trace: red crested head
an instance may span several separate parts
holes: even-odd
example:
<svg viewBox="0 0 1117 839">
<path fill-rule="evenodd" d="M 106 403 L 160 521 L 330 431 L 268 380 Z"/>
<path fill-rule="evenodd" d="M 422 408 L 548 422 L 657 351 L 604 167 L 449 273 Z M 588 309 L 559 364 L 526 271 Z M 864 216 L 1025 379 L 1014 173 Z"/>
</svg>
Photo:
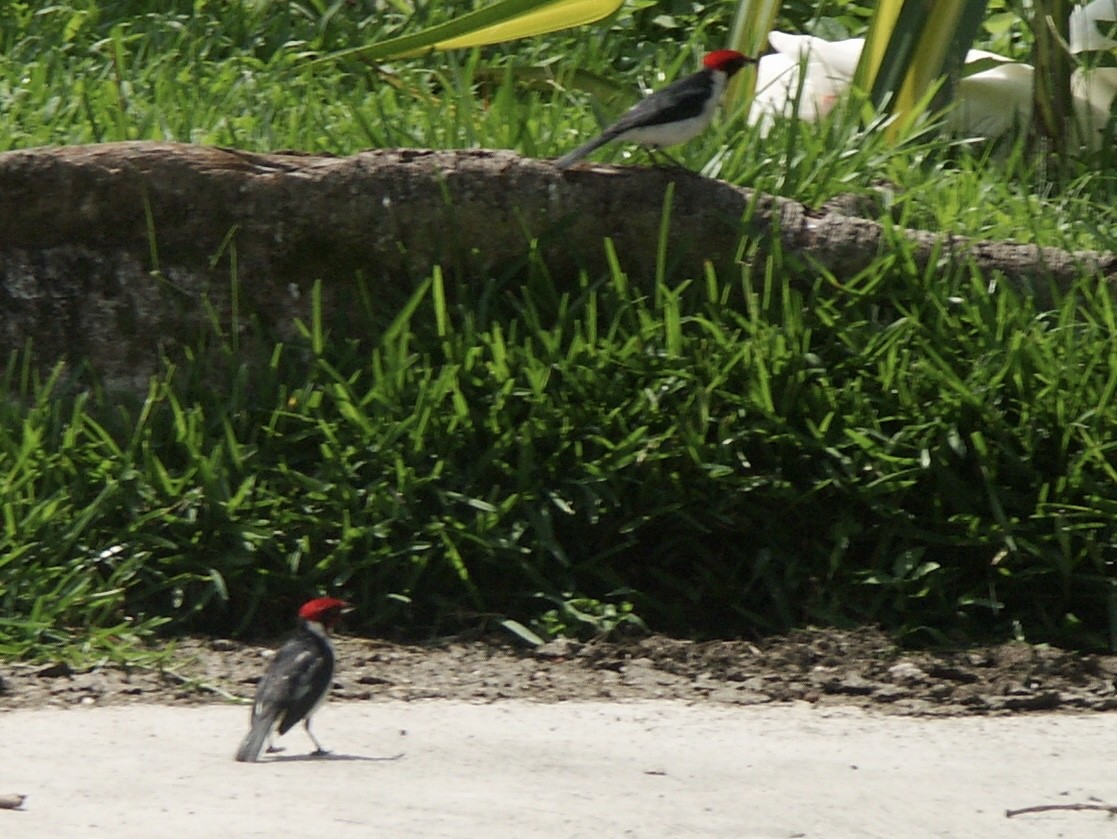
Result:
<svg viewBox="0 0 1117 839">
<path fill-rule="evenodd" d="M 319 623 L 328 628 L 334 624 L 343 612 L 349 611 L 352 607 L 346 601 L 330 597 L 324 597 L 310 600 L 299 609 L 299 618 L 305 621 L 311 621 Z"/>
<path fill-rule="evenodd" d="M 755 63 L 756 59 L 750 58 L 735 50 L 724 49 L 714 51 L 706 55 L 703 60 L 703 66 L 707 69 L 726 73 L 730 77 L 747 64 Z"/>
</svg>

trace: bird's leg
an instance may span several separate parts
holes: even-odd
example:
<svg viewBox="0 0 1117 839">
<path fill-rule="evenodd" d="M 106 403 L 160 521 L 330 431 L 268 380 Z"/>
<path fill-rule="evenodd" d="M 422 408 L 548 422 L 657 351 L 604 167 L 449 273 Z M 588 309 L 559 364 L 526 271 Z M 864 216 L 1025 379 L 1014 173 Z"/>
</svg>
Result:
<svg viewBox="0 0 1117 839">
<path fill-rule="evenodd" d="M 304 727 L 307 734 L 313 742 L 316 747 L 315 751 L 311 753 L 314 755 L 326 755 L 330 753 L 329 750 L 324 749 L 313 733 L 310 726 L 310 717 L 304 720 Z"/>
<path fill-rule="evenodd" d="M 285 747 L 276 746 L 273 742 L 274 734 L 268 736 L 265 752 L 269 754 L 281 752 L 285 750 Z"/>
<path fill-rule="evenodd" d="M 691 170 L 675 158 L 666 152 L 661 147 L 653 146 L 643 147 L 654 166 L 660 168 L 670 168 L 681 169 L 690 172 Z M 669 163 L 666 167 L 663 162 L 664 159 Z"/>
</svg>

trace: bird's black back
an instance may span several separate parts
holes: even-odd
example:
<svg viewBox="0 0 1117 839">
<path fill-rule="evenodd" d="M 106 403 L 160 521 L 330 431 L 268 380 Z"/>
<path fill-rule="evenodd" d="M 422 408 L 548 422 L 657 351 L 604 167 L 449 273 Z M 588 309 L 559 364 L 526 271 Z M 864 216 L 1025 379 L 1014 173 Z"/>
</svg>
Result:
<svg viewBox="0 0 1117 839">
<path fill-rule="evenodd" d="M 697 117 L 701 114 L 706 100 L 714 84 L 714 79 L 710 72 L 703 70 L 678 80 L 655 92 L 639 102 L 623 115 L 609 128 L 608 135 L 614 137 L 634 128 L 682 121 Z"/>
<path fill-rule="evenodd" d="M 254 716 L 266 709 L 281 709 L 277 731 L 281 736 L 312 711 L 329 688 L 333 678 L 334 658 L 332 647 L 326 639 L 306 628 L 302 628 L 278 650 L 258 685 L 254 707 Z"/>
</svg>

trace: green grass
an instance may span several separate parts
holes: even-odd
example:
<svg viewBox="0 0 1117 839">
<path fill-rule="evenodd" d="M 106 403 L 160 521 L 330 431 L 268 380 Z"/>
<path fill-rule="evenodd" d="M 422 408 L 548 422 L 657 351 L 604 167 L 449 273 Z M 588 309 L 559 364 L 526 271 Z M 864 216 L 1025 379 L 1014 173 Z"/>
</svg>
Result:
<svg viewBox="0 0 1117 839">
<path fill-rule="evenodd" d="M 0 656 L 132 656 L 145 639 L 188 630 L 240 633 L 284 628 L 297 601 L 316 590 L 344 594 L 359 605 L 357 627 L 372 632 L 436 633 L 485 624 L 527 634 L 593 633 L 631 624 L 706 637 L 773 632 L 808 623 L 877 623 L 917 642 L 1014 636 L 1106 648 L 1117 638 L 1114 586 L 1117 350 L 1112 299 L 1090 276 L 1049 310 L 969 268 L 919 270 L 900 236 L 863 274 L 791 285 L 779 249 L 734 276 L 669 276 L 643 289 L 617 271 L 562 285 L 540 263 L 463 288 L 437 274 L 415 278 L 412 297 L 389 312 L 366 311 L 365 340 L 337 338 L 320 311 L 297 342 L 269 346 L 259 359 L 219 327 L 153 378 L 145 399 L 102 394 L 80 370 L 44 372 L 28 352 L 8 364 L 0 413 Z M 701 32 L 689 43 L 655 41 L 630 18 L 614 23 L 605 38 L 563 35 L 489 51 L 433 56 L 376 69 L 308 63 L 302 56 L 396 34 L 406 17 L 339 4 L 176 3 L 166 12 L 129 16 L 122 2 L 0 9 L 0 148 L 144 138 L 345 153 L 372 146 L 507 147 L 545 156 L 566 150 L 624 107 L 643 66 L 682 73 L 715 35 Z M 1021 146 L 986 150 L 942 140 L 924 126 L 897 147 L 847 114 L 822 125 L 781 124 L 765 139 L 730 117 L 680 153 L 709 174 L 809 203 L 888 182 L 887 212 L 898 225 L 1077 248 L 1114 249 L 1113 166 L 1083 158 L 1052 174 Z M 358 278 L 325 278 L 356 285 L 358 300 L 376 297 Z"/>
<path fill-rule="evenodd" d="M 249 371 L 232 348 L 221 344 L 229 388 L 214 392 L 211 370 L 174 369 L 155 381 L 145 402 L 127 410 L 95 397 L 58 399 L 50 381 L 34 385 L 20 367 L 9 370 L 9 387 L 24 392 L 23 406 L 9 405 L 0 463 L 4 492 L 4 613 L 23 616 L 7 651 L 25 654 L 81 625 L 237 631 L 275 621 L 274 604 L 292 605 L 309 590 L 341 590 L 360 604 L 364 629 L 454 628 L 508 617 L 541 631 L 554 624 L 553 605 L 581 598 L 632 612 L 652 627 L 701 635 L 780 630 L 807 622 L 874 622 L 926 639 L 1012 633 L 1106 645 L 1112 584 L 1105 565 L 1116 538 L 1112 527 L 1113 309 L 1108 295 L 1083 287 L 1086 303 L 1044 313 L 976 275 L 922 276 L 895 262 L 837 292 L 822 281 L 805 297 L 782 282 L 777 253 L 756 273 L 640 292 L 619 274 L 569 290 L 556 289 L 542 273 L 489 285 L 477 296 L 448 288 L 436 273 L 374 343 L 333 342 L 309 324 L 305 346 L 278 347 L 263 370 Z M 35 623 L 49 606 L 52 624 Z"/>
<path fill-rule="evenodd" d="M 453 15 L 454 4 L 432 4 L 416 18 L 345 3 L 173 3 L 167 11 L 135 13 L 135 2 L 97 3 L 75 0 L 35 10 L 36 4 L 14 3 L 0 11 L 0 150 L 41 145 L 140 139 L 169 139 L 266 151 L 287 148 L 344 154 L 371 147 L 509 147 L 530 155 L 557 155 L 578 143 L 635 100 L 640 85 L 654 87 L 693 68 L 702 52 L 723 37 L 727 21 L 711 9 L 691 22 L 679 16 L 672 25 L 691 33 L 685 44 L 668 37 L 644 16 L 622 17 L 604 29 L 556 35 L 479 52 L 443 53 L 373 68 L 359 63 L 310 63 L 308 57 L 367 43 Z M 897 147 L 889 145 L 879 130 L 860 128 L 853 113 L 818 126 L 789 123 L 762 139 L 736 116 L 678 152 L 684 161 L 713 175 L 816 205 L 838 193 L 862 191 L 880 180 L 894 185 L 905 224 L 986 238 L 1013 238 L 1066 247 L 1112 249 L 1116 183 L 1111 149 L 1056 174 L 1043 168 L 1040 156 L 1019 146 L 995 156 L 986 149 L 947 144 L 926 132 Z M 599 153 L 600 159 L 644 159 L 633 149 L 618 148 Z"/>
</svg>

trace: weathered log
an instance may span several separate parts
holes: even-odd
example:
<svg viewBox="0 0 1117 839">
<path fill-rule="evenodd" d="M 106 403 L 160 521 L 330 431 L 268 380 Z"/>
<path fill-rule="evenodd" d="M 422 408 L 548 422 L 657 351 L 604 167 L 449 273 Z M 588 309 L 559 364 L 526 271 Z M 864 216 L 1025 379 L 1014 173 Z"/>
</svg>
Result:
<svg viewBox="0 0 1117 839">
<path fill-rule="evenodd" d="M 928 232 L 887 230 L 873 221 L 798 204 L 678 170 L 596 166 L 560 172 L 548 163 L 504 151 L 379 150 L 342 158 L 289 153 L 261 154 L 176 143 L 134 142 L 15 151 L 0 154 L 0 352 L 10 352 L 33 340 L 39 360 L 86 359 L 103 377 L 126 385 L 142 383 L 162 351 L 190 338 L 213 313 L 229 328 L 234 305 L 283 337 L 297 318 L 308 318 L 308 286 L 322 278 L 324 308 L 331 327 L 344 333 L 352 302 L 351 280 L 359 271 L 386 305 L 405 296 L 436 264 L 465 281 L 518 271 L 529 258 L 540 258 L 560 282 L 582 270 L 594 275 L 608 270 L 603 239 L 611 238 L 623 268 L 636 283 L 654 277 L 664 195 L 672 183 L 669 236 L 672 277 L 701 276 L 707 262 L 720 272 L 735 270 L 748 239 L 763 253 L 776 241 L 808 273 L 821 267 L 842 280 L 866 268 L 900 236 L 912 241 L 917 264 L 966 260 L 1025 291 L 1042 294 L 1066 288 L 1083 273 L 1117 280 L 1117 256 L 998 242 L 980 242 Z"/>
</svg>

